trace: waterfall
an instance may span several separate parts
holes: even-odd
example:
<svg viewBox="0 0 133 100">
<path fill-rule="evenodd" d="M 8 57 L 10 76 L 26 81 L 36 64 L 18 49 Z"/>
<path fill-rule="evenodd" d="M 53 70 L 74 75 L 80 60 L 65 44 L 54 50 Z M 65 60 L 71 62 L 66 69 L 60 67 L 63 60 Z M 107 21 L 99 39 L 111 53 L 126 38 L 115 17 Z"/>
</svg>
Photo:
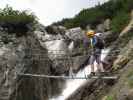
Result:
<svg viewBox="0 0 133 100">
<path fill-rule="evenodd" d="M 85 84 L 87 81 L 88 83 L 88 80 L 82 79 L 70 79 L 66 81 L 65 85 L 66 85 L 62 92 L 59 96 L 48 99 L 50 100 L 65 100 L 66 99 L 79 88 Z M 84 77 L 90 74 L 90 69 L 91 71 L 90 66 L 89 64 L 88 66 L 87 66 L 82 70 L 81 70 L 74 76 L 79 77 Z M 111 49 L 104 49 L 106 50 L 102 50 L 102 53 L 101 58 L 103 62 L 104 60 L 104 59 L 107 55 L 110 50 Z M 97 70 L 95 66 L 95 72 Z M 96 67 L 96 63 L 95 61 L 95 65 Z"/>
<path fill-rule="evenodd" d="M 69 51 L 72 51 L 74 47 L 74 42 L 72 41 L 68 47 Z"/>
</svg>

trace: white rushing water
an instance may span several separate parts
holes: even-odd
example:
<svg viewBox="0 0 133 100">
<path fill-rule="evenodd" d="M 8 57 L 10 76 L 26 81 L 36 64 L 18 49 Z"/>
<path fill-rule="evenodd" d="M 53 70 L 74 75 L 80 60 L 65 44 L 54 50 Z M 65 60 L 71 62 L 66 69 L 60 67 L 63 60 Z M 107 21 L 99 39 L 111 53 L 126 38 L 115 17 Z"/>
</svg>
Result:
<svg viewBox="0 0 133 100">
<path fill-rule="evenodd" d="M 68 49 L 70 51 L 72 51 L 74 47 L 74 41 L 73 41 L 69 44 Z"/>
<path fill-rule="evenodd" d="M 62 92 L 59 96 L 51 98 L 50 100 L 65 100 L 66 99 L 80 87 L 84 85 L 88 80 L 84 79 L 68 79 L 65 84 L 66 85 Z M 90 74 L 91 68 L 90 70 L 90 65 L 86 66 L 83 70 L 81 70 L 74 76 L 79 77 L 84 77 Z M 108 49 L 104 49 L 106 50 L 102 50 L 102 53 L 101 58 L 103 62 L 104 59 L 107 55 L 110 50 Z M 95 66 L 95 72 L 97 70 Z M 96 63 L 95 64 L 96 66 Z"/>
</svg>

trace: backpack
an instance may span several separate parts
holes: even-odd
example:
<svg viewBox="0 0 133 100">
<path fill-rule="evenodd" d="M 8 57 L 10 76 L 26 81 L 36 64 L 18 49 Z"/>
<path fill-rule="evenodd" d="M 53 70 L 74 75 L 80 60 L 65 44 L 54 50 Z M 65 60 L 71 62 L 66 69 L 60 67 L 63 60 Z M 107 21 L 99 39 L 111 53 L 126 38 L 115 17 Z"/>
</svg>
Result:
<svg viewBox="0 0 133 100">
<path fill-rule="evenodd" d="M 92 43 L 94 47 L 94 48 L 103 49 L 105 45 L 104 43 L 104 39 L 103 41 L 102 37 L 98 36 L 95 35 L 92 41 Z"/>
</svg>

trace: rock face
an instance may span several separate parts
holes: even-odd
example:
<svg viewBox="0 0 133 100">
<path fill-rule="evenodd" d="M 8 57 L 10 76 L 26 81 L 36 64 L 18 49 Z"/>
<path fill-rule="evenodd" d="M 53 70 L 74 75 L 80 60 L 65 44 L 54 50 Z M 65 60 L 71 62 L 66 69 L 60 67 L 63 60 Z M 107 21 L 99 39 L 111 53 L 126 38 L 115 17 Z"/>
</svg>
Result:
<svg viewBox="0 0 133 100">
<path fill-rule="evenodd" d="M 104 22 L 98 25 L 97 24 L 96 30 L 102 32 L 106 32 L 110 30 L 111 29 L 110 24 L 111 24 L 111 20 L 110 19 L 106 19 Z"/>
<path fill-rule="evenodd" d="M 84 35 L 84 34 L 81 29 L 80 27 L 75 27 L 77 28 L 74 28 L 67 30 L 66 34 L 70 39 L 75 40 L 79 39 L 83 39 Z"/>
<path fill-rule="evenodd" d="M 79 48 L 83 48 L 83 41 L 85 37 L 86 37 L 84 31 L 79 27 L 75 27 L 77 28 L 74 28 L 67 30 L 65 34 L 72 42 L 70 42 L 69 46 L 68 46 L 70 51 L 74 51 Z"/>
<path fill-rule="evenodd" d="M 51 60 L 53 65 L 52 67 L 55 71 L 53 72 L 58 74 L 59 72 L 60 74 L 66 72 L 64 71 L 68 70 L 66 65 L 63 63 L 68 60 L 67 59 L 67 58 L 64 57 L 67 56 L 68 50 L 67 44 L 64 39 L 62 35 L 58 34 L 54 35 L 48 34 L 43 35 L 43 34 L 44 33 L 40 34 L 42 32 L 35 33 L 37 36 L 40 42 L 41 46 L 47 49 L 48 51 L 48 56 Z M 39 34 L 41 35 L 38 35 Z"/>
<path fill-rule="evenodd" d="M 64 32 L 65 34 L 66 28 L 62 26 L 50 25 L 52 26 L 48 26 L 44 29 L 50 34 L 54 34 L 52 35 L 58 34 L 62 34 L 63 36 Z"/>
<path fill-rule="evenodd" d="M 50 64 L 46 49 L 43 49 L 40 45 L 40 44 L 34 35 L 32 36 L 30 36 L 26 37 L 25 44 L 26 42 L 26 46 L 28 49 L 26 51 L 26 55 L 24 59 L 28 59 L 27 58 L 29 59 L 27 60 L 25 66 L 24 64 L 24 68 L 27 68 L 24 73 L 39 74 L 43 74 L 50 75 Z M 27 77 L 20 77 L 16 78 L 20 81 L 21 81 L 21 84 L 18 85 L 18 89 L 15 91 L 18 93 L 17 97 L 14 98 L 17 98 L 19 100 L 38 100 L 36 99 L 41 100 L 45 99 L 47 100 L 49 97 L 51 93 L 50 92 L 50 80 L 48 79 L 43 79 L 32 77 L 27 78 Z M 25 92 L 26 90 L 27 92 L 27 93 Z M 32 91 L 34 92 L 31 92 Z"/>
<path fill-rule="evenodd" d="M 41 45 L 45 48 L 46 47 L 48 51 L 48 55 L 51 60 L 53 64 L 52 68 L 53 68 L 55 73 L 58 74 L 62 74 L 67 73 L 70 68 L 70 66 L 74 68 L 74 70 L 79 68 L 80 64 L 78 62 L 77 64 L 77 59 L 78 61 L 82 58 L 81 57 L 77 58 L 77 56 L 72 58 L 71 60 L 70 57 L 72 54 L 76 54 L 75 55 L 81 52 L 82 51 L 77 48 L 81 47 L 84 48 L 82 47 L 84 36 L 85 38 L 84 33 L 81 29 L 80 27 L 76 27 L 78 28 L 74 28 L 67 30 L 66 31 L 64 27 L 63 29 L 67 32 L 64 34 L 60 34 L 60 32 L 53 35 L 54 34 L 50 34 L 46 32 L 35 31 L 35 33 L 37 36 L 39 40 Z M 54 31 L 58 32 L 56 31 L 57 27 L 54 27 Z M 62 27 L 59 28 L 62 29 Z M 85 60 L 84 58 L 83 62 Z"/>
<path fill-rule="evenodd" d="M 35 36 L 31 33 L 28 33 L 30 34 L 26 37 L 22 37 L 16 38 L 16 40 L 7 44 L 2 46 L 0 49 L 1 54 L 0 59 L 1 60 L 0 65 L 1 66 L 0 73 L 1 77 L 0 84 L 0 100 L 45 100 L 43 99 L 48 100 L 49 97 L 51 93 L 50 91 L 51 91 L 50 87 L 51 87 L 49 79 L 44 79 L 32 77 L 26 77 L 17 75 L 16 73 L 21 73 L 40 74 L 44 74 L 48 75 L 52 72 L 50 72 L 50 68 L 51 64 L 50 64 L 47 52 L 48 51 L 44 48 L 42 48 L 39 42 Z M 42 59 L 43 61 L 39 60 Z"/>
<path fill-rule="evenodd" d="M 104 32 L 105 28 L 104 30 L 104 25 L 103 24 L 99 24 L 98 26 L 97 24 L 97 29 L 96 27 L 97 31 Z"/>
<path fill-rule="evenodd" d="M 111 29 L 111 20 L 110 19 L 106 19 L 103 24 L 104 24 L 104 30 L 107 31 Z"/>
<path fill-rule="evenodd" d="M 115 36 L 114 33 L 105 33 L 109 35 L 105 36 L 106 41 L 111 42 L 111 44 L 109 43 L 110 52 L 107 57 L 108 57 L 109 71 L 113 74 L 120 77 L 119 78 L 118 80 L 101 80 L 103 79 L 94 80 L 90 85 L 89 82 L 79 89 L 67 99 L 70 100 L 132 100 L 133 94 L 133 79 L 132 81 L 133 75 L 133 68 L 132 70 L 133 62 L 133 45 L 132 47 L 133 41 L 133 35 L 132 33 L 133 31 L 131 26 L 126 33 Z M 117 39 L 113 42 L 111 41 L 114 39 Z M 127 29 L 126 27 L 124 30 Z M 110 40 L 108 39 L 112 39 L 112 40 Z M 130 23 L 129 24 L 130 26 Z"/>
</svg>

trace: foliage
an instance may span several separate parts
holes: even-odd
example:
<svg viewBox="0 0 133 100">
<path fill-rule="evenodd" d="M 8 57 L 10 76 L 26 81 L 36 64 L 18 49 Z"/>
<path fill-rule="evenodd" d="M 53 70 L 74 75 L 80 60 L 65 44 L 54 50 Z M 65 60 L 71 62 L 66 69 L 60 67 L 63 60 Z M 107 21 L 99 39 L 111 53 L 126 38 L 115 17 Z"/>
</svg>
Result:
<svg viewBox="0 0 133 100">
<path fill-rule="evenodd" d="M 13 10 L 13 8 L 8 6 L 8 4 L 4 9 L 0 9 L 0 26 L 4 28 L 4 29 L 10 33 L 26 33 L 29 29 L 30 26 L 35 24 L 37 22 L 36 20 L 36 16 L 28 11 L 27 10 L 23 11 Z"/>
<path fill-rule="evenodd" d="M 130 18 L 128 13 L 122 11 L 118 13 L 117 14 L 112 20 L 112 23 L 111 24 L 112 30 L 114 33 L 118 33 L 122 31 L 122 30 L 128 23 Z"/>
<path fill-rule="evenodd" d="M 88 23 L 94 26 L 98 24 L 99 23 L 101 23 L 104 18 L 104 13 L 103 12 L 98 10 L 99 9 L 93 8 L 92 8 L 88 10 L 83 10 L 77 15 L 76 16 L 74 20 L 75 23 L 73 23 L 77 25 L 75 26 L 81 26 L 79 27 L 85 28 Z"/>
<path fill-rule="evenodd" d="M 68 28 L 71 28 L 79 26 L 83 28 L 86 28 L 86 25 L 90 25 L 95 28 L 95 26 L 103 21 L 107 18 L 109 18 L 113 20 L 113 24 L 114 26 L 113 28 L 115 32 L 117 31 L 118 33 L 121 29 L 121 27 L 122 27 L 126 24 L 124 23 L 126 22 L 122 23 L 124 25 L 117 24 L 118 23 L 116 22 L 121 23 L 120 21 L 125 21 L 125 19 L 127 23 L 128 18 L 127 14 L 131 11 L 132 8 L 133 10 L 133 0 L 109 0 L 111 1 L 107 2 L 102 5 L 97 5 L 96 7 L 92 8 L 84 9 L 78 14 L 74 17 L 69 19 L 67 18 L 68 19 L 63 19 L 63 20 L 53 24 L 56 24 L 63 25 Z M 114 29 L 115 26 L 118 27 L 118 30 Z M 124 18 L 121 17 L 125 16 L 124 17 Z M 120 16 L 119 14 L 120 11 Z M 119 15 L 119 19 L 118 17 Z M 117 25 L 121 25 L 119 26 Z"/>
<path fill-rule="evenodd" d="M 110 95 L 111 96 L 107 96 L 106 100 L 117 100 L 113 98 L 115 97 L 111 95 Z"/>
<path fill-rule="evenodd" d="M 45 29 L 47 32 L 54 35 L 57 34 L 52 26 L 47 26 Z"/>
</svg>

